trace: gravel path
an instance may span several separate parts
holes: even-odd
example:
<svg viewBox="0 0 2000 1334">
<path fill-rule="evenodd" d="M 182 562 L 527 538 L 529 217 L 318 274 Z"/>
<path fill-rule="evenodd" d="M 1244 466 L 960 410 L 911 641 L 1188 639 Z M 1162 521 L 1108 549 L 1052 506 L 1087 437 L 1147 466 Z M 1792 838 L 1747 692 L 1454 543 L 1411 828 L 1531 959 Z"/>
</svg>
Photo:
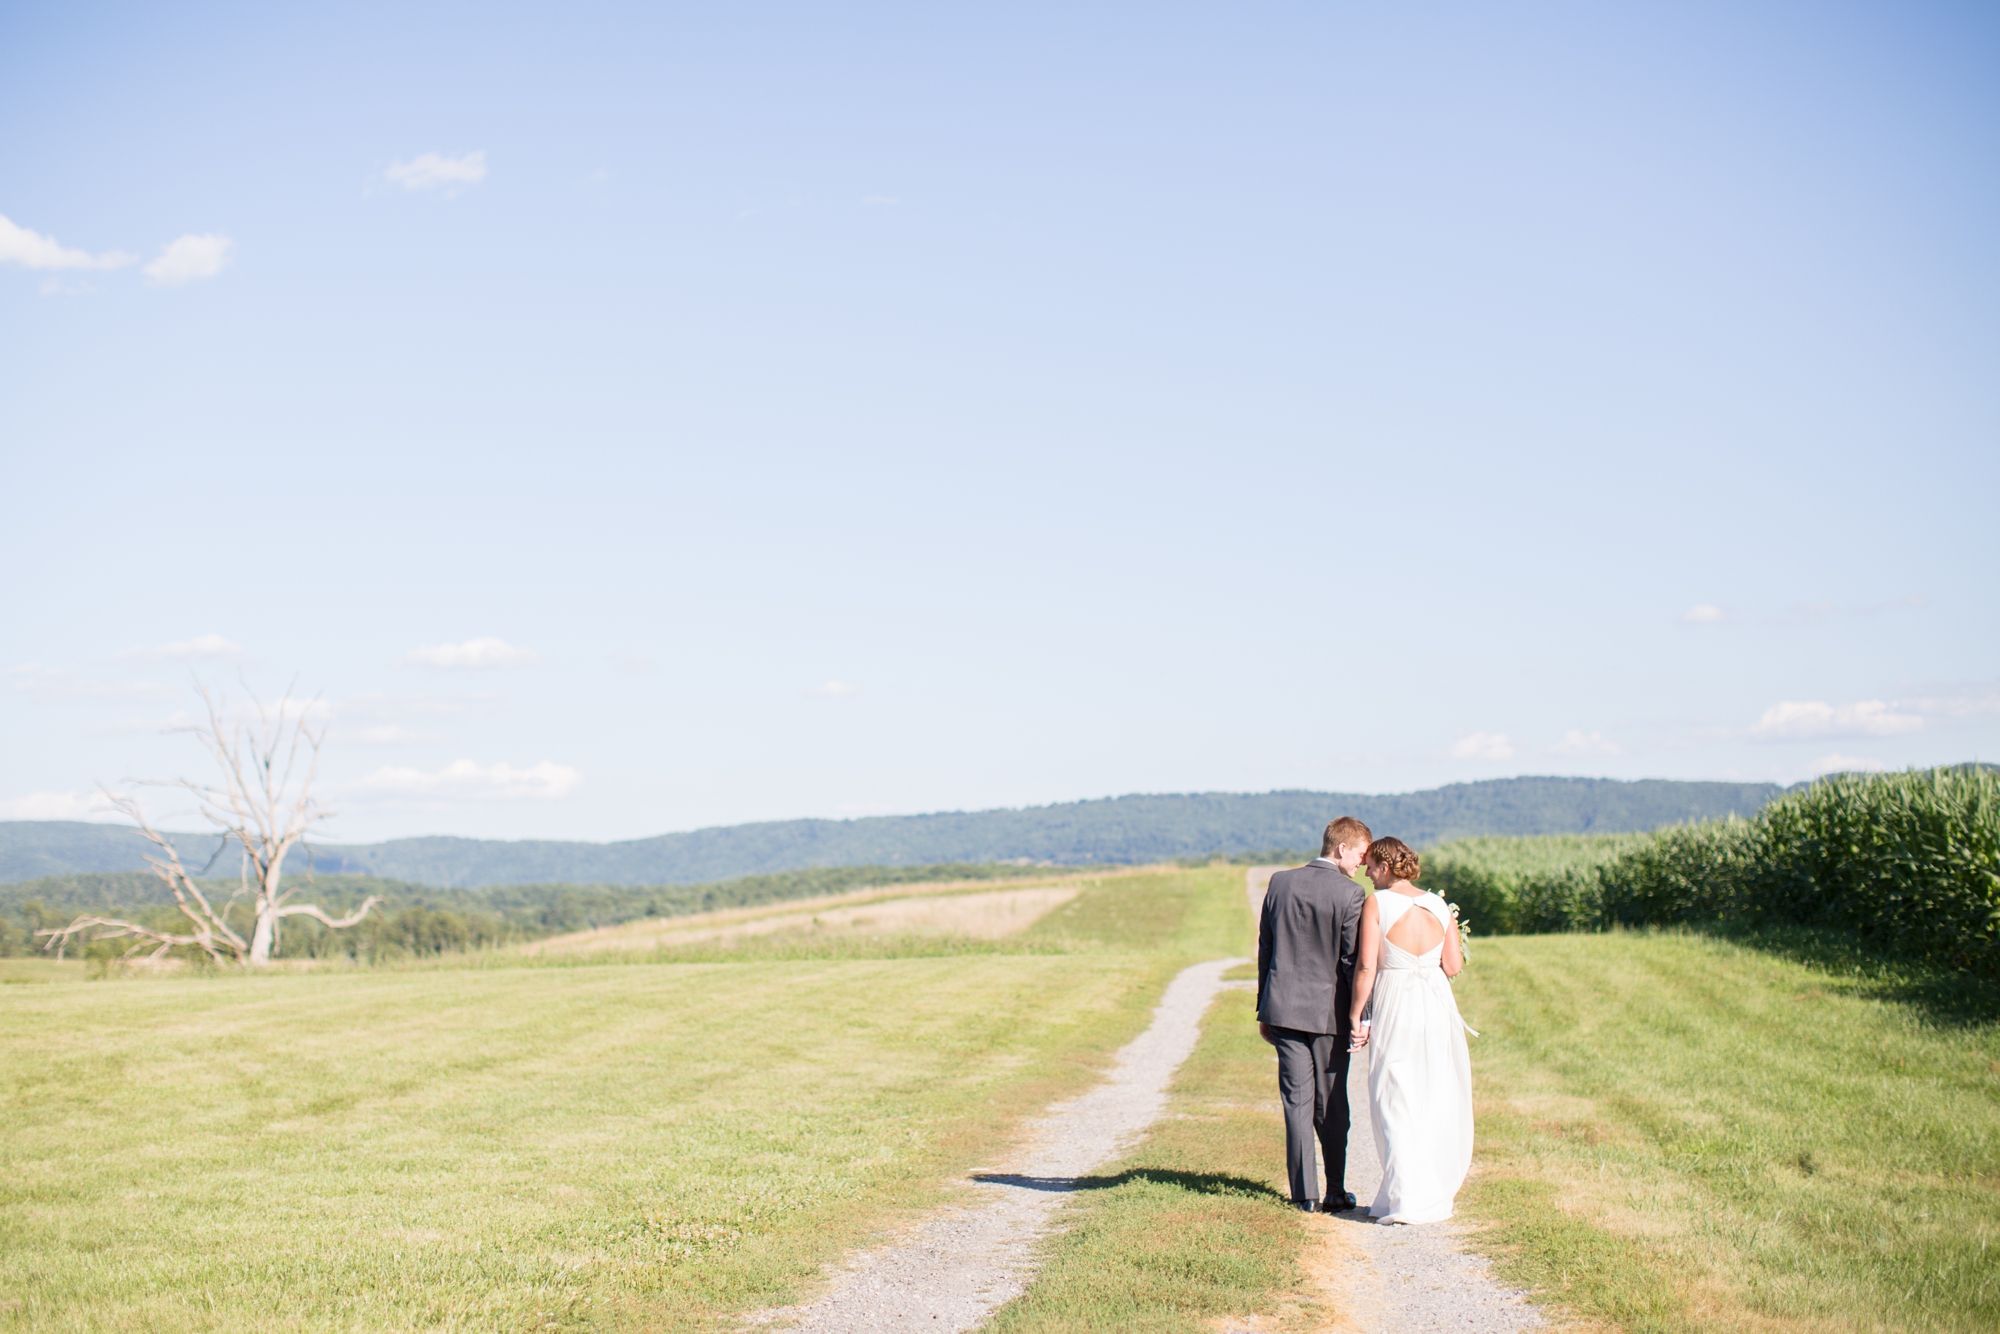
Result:
<svg viewBox="0 0 2000 1334">
<path fill-rule="evenodd" d="M 1365 1078 L 1350 1079 L 1351 1127 L 1346 1181 L 1364 1209 L 1314 1220 L 1328 1235 L 1324 1244 L 1343 1250 L 1340 1303 L 1352 1329 L 1368 1334 L 1430 1334 L 1447 1331 L 1466 1334 L 1506 1334 L 1543 1327 L 1542 1316 L 1519 1292 L 1504 1287 L 1491 1275 L 1489 1262 L 1462 1249 L 1461 1239 L 1467 1229 L 1457 1222 L 1410 1226 L 1382 1226 L 1367 1217 L 1365 1210 L 1380 1183 L 1380 1159 L 1373 1134 Z"/>
<path fill-rule="evenodd" d="M 1022 1293 L 1031 1278 L 1035 1243 L 1049 1230 L 1055 1211 L 1079 1179 L 1118 1156 L 1163 1112 L 1170 1078 L 1196 1045 L 1202 1018 L 1221 989 L 1223 972 L 1245 961 L 1229 958 L 1191 966 L 1170 983 L 1148 1029 L 1118 1053 L 1108 1079 L 1072 1102 L 1054 1105 L 1005 1159 L 971 1174 L 965 1205 L 942 1209 L 895 1244 L 854 1256 L 836 1273 L 831 1290 L 806 1305 L 759 1313 L 751 1322 L 823 1334 L 910 1330 L 971 1331 L 984 1324 L 1001 1305 Z"/>
<path fill-rule="evenodd" d="M 1543 1327 L 1542 1315 L 1519 1292 L 1506 1288 L 1491 1276 L 1489 1261 L 1461 1249 L 1466 1227 L 1456 1222 L 1411 1226 L 1385 1226 L 1372 1221 L 1365 1212 L 1381 1180 L 1380 1158 L 1373 1132 L 1364 1067 L 1357 1059 L 1350 1082 L 1351 1125 L 1346 1182 L 1363 1207 L 1352 1213 L 1314 1216 L 1311 1221 L 1323 1253 L 1306 1264 L 1342 1311 L 1341 1328 L 1363 1334 L 1506 1334 Z M 1272 867 L 1252 870 L 1247 887 L 1254 917 L 1260 906 Z M 1223 1324 L 1224 1334 L 1253 1326 Z"/>
</svg>

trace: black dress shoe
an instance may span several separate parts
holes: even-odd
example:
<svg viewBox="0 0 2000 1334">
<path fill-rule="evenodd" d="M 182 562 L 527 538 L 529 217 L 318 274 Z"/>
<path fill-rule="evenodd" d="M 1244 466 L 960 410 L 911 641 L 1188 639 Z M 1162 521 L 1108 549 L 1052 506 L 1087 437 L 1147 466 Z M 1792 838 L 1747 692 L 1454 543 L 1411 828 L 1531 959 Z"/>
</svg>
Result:
<svg viewBox="0 0 2000 1334">
<path fill-rule="evenodd" d="M 1359 1208 L 1357 1198 L 1351 1191 L 1327 1196 L 1321 1206 L 1321 1212 L 1331 1213 L 1350 1211 Z"/>
<path fill-rule="evenodd" d="M 1298 1211 L 1310 1213 L 1318 1210 L 1318 1202 L 1310 1200 L 1296 1200 L 1292 1202 Z"/>
</svg>

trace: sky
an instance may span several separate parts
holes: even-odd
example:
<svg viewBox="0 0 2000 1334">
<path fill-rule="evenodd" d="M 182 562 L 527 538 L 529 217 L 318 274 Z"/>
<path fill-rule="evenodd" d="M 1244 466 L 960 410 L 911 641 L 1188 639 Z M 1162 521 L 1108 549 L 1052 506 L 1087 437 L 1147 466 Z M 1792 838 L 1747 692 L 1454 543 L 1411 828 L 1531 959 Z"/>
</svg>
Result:
<svg viewBox="0 0 2000 1334">
<path fill-rule="evenodd" d="M 94 784 L 204 775 L 198 684 L 304 715 L 325 732 L 318 791 L 347 842 L 417 834 L 610 840 L 752 820 L 1019 806 L 1135 792 L 1410 789 L 1519 774 L 1769 780 L 2000 757 L 2000 78 L 2000 9 L 1902 0 L 1868 4 L 419 5 L 21 4 L 0 7 L 0 608 L 0 818 L 105 818 Z"/>
</svg>

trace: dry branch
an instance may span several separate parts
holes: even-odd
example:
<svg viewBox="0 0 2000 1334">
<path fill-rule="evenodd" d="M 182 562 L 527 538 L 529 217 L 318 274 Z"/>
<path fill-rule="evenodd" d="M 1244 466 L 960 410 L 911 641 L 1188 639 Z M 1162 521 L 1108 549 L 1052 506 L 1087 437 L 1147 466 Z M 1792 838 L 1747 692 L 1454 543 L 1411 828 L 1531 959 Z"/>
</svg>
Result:
<svg viewBox="0 0 2000 1334">
<path fill-rule="evenodd" d="M 194 795 L 199 813 L 241 851 L 240 888 L 217 908 L 185 868 L 172 841 L 151 826 L 135 799 L 98 787 L 163 854 L 146 856 L 151 870 L 171 887 L 176 905 L 192 929 L 185 935 L 119 919 L 84 915 L 65 927 L 37 931 L 61 958 L 71 940 L 88 932 L 89 941 L 138 937 L 128 956 L 154 942 L 156 956 L 177 945 L 200 947 L 215 961 L 265 965 L 277 947 L 279 923 L 287 916 L 309 916 L 336 930 L 358 924 L 381 899 L 370 895 L 357 910 L 336 920 L 316 905 L 288 903 L 295 890 L 282 888 L 283 862 L 292 848 L 303 843 L 313 827 L 330 816 L 311 796 L 325 731 L 309 726 L 314 700 L 301 709 L 284 697 L 275 712 L 251 695 L 251 706 L 231 713 L 226 699 L 201 686 L 199 690 L 208 711 L 208 723 L 179 729 L 200 738 L 221 772 L 220 787 L 183 778 L 159 784 Z M 247 897 L 253 922 L 247 941 L 227 920 L 230 908 Z M 306 880 L 311 881 L 310 849 Z"/>
</svg>

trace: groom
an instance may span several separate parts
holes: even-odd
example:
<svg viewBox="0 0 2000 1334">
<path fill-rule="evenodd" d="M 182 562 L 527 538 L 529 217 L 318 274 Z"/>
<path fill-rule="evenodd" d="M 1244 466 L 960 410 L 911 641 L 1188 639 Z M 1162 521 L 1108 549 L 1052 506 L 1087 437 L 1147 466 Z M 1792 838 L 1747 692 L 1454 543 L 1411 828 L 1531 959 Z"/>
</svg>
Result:
<svg viewBox="0 0 2000 1334">
<path fill-rule="evenodd" d="M 1261 1035 L 1276 1047 L 1285 1123 L 1290 1197 L 1299 1210 L 1333 1212 L 1356 1207 L 1356 1199 L 1344 1186 L 1349 1119 L 1348 1078 L 1351 1023 L 1349 1014 L 1364 889 L 1351 878 L 1364 859 L 1373 835 L 1358 819 L 1341 816 L 1325 828 L 1321 856 L 1303 867 L 1274 873 L 1263 903 L 1259 929 L 1257 1014 Z M 1328 1189 L 1323 1208 L 1319 1203 L 1314 1138 L 1325 1156 Z"/>
</svg>

